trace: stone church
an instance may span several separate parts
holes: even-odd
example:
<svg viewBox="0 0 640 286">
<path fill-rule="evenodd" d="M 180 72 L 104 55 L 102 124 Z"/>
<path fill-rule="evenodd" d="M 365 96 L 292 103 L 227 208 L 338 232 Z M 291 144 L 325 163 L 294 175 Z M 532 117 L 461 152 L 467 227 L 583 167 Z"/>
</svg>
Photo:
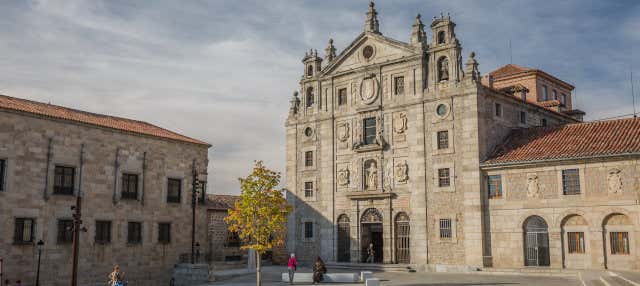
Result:
<svg viewBox="0 0 640 286">
<path fill-rule="evenodd" d="M 535 266 L 558 268 L 617 268 L 638 269 L 638 204 L 640 139 L 640 120 L 635 118 L 600 122 L 582 123 L 583 112 L 572 107 L 572 85 L 544 71 L 510 64 L 481 77 L 473 51 L 463 60 L 461 41 L 456 36 L 454 23 L 449 16 L 436 16 L 426 30 L 419 14 L 415 19 L 407 43 L 389 38 L 381 33 L 375 5 L 370 2 L 363 31 L 339 55 L 330 39 L 323 59 L 315 49 L 305 53 L 299 91 L 294 93 L 286 125 L 286 183 L 289 201 L 295 207 L 288 222 L 288 250 L 306 262 L 319 256 L 329 262 L 364 262 L 367 257 L 366 247 L 373 243 L 375 263 L 413 264 L 420 270 L 465 270 L 485 267 L 512 268 Z"/>
</svg>

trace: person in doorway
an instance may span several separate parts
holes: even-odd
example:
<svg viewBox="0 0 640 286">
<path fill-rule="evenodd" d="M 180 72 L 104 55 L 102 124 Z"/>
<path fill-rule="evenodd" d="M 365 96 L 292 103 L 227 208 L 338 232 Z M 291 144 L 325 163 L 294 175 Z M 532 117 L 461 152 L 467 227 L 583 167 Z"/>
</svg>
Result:
<svg viewBox="0 0 640 286">
<path fill-rule="evenodd" d="M 120 272 L 120 268 L 117 264 L 116 266 L 115 264 L 113 272 L 112 271 L 109 275 L 109 285 L 112 286 L 124 286 L 124 272 Z"/>
<path fill-rule="evenodd" d="M 313 271 L 313 283 L 315 284 L 319 283 L 324 279 L 323 276 L 327 271 L 326 267 L 324 263 L 320 257 L 317 257 L 315 264 L 314 262 Z"/>
<path fill-rule="evenodd" d="M 369 263 L 373 263 L 374 261 L 374 256 L 375 252 L 373 243 L 370 243 L 367 249 L 367 258 L 366 262 Z"/>
<path fill-rule="evenodd" d="M 293 284 L 294 275 L 296 270 L 297 270 L 297 261 L 295 255 L 295 253 L 291 253 L 290 257 L 287 264 L 288 268 L 289 280 L 289 284 Z"/>
</svg>

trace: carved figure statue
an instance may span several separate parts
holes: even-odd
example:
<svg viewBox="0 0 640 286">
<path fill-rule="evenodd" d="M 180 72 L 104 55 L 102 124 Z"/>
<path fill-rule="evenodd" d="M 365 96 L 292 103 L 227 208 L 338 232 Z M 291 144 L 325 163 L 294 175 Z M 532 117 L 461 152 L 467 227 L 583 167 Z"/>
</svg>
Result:
<svg viewBox="0 0 640 286">
<path fill-rule="evenodd" d="M 404 161 L 397 164 L 396 163 L 395 169 L 395 173 L 396 181 L 402 183 L 406 182 L 408 179 L 408 164 Z"/>
<path fill-rule="evenodd" d="M 349 170 L 348 168 L 344 168 L 339 170 L 337 176 L 338 184 L 341 186 L 345 186 L 349 184 Z"/>
<path fill-rule="evenodd" d="M 622 191 L 622 182 L 621 177 L 620 175 L 621 171 L 617 169 L 613 169 L 611 170 L 610 170 L 607 176 L 608 193 L 610 194 L 614 194 L 618 193 Z"/>
<path fill-rule="evenodd" d="M 527 176 L 527 197 L 530 198 L 538 198 L 540 197 L 540 193 L 538 180 L 538 176 L 536 174 L 532 174 Z"/>
<path fill-rule="evenodd" d="M 368 169 L 367 168 L 366 180 L 367 186 L 366 184 L 366 189 L 369 190 L 376 190 L 377 188 L 377 182 L 378 172 L 377 167 L 375 162 L 371 162 Z"/>
<path fill-rule="evenodd" d="M 439 71 L 439 77 L 440 81 L 445 81 L 449 80 L 449 75 L 448 60 L 447 58 L 443 58 L 440 62 Z"/>
</svg>

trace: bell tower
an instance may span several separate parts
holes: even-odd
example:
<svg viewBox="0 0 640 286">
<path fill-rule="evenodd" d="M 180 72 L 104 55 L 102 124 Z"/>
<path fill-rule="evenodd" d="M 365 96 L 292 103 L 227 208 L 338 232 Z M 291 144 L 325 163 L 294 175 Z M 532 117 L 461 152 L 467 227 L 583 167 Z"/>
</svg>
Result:
<svg viewBox="0 0 640 286">
<path fill-rule="evenodd" d="M 455 24 L 451 19 L 449 15 L 445 16 L 441 14 L 439 18 L 435 16 L 431 25 L 432 35 L 432 40 L 428 47 L 429 77 L 429 81 L 428 86 L 435 87 L 439 89 L 448 87 L 462 80 L 464 73 L 462 67 L 461 46 L 455 34 Z"/>
</svg>

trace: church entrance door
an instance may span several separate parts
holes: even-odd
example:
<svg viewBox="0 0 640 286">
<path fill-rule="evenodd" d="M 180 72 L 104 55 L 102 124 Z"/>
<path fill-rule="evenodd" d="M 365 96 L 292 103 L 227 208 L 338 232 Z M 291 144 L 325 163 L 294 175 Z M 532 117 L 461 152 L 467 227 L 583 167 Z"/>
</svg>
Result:
<svg viewBox="0 0 640 286">
<path fill-rule="evenodd" d="M 367 250 L 370 244 L 373 244 L 374 256 L 374 263 L 383 263 L 383 232 L 382 217 L 380 213 L 377 209 L 371 208 L 365 211 L 362 216 L 361 223 L 362 234 L 361 237 L 361 258 L 362 262 L 366 262 L 368 257 L 368 252 Z"/>
</svg>

